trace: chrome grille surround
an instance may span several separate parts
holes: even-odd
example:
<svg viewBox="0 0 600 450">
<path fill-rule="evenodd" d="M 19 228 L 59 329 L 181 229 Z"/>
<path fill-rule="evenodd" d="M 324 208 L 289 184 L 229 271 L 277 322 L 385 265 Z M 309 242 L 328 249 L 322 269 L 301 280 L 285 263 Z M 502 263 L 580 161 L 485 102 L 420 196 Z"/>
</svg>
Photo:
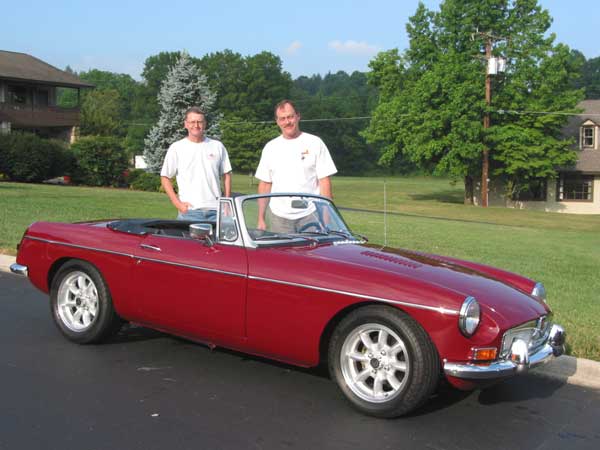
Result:
<svg viewBox="0 0 600 450">
<path fill-rule="evenodd" d="M 500 354 L 500 359 L 505 359 L 510 358 L 512 345 L 515 340 L 519 339 L 526 342 L 529 356 L 534 353 L 544 346 L 548 339 L 549 334 L 553 324 L 550 315 L 543 315 L 537 319 L 524 323 L 505 332 L 503 336 Z"/>
</svg>

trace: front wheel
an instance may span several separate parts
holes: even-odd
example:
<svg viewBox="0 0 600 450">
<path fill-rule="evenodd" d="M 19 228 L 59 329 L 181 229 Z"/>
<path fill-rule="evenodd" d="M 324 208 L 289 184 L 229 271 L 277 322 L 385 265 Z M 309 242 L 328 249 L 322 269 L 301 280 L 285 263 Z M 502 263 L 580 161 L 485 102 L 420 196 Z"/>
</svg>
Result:
<svg viewBox="0 0 600 450">
<path fill-rule="evenodd" d="M 115 333 L 120 328 L 121 322 L 114 309 L 108 287 L 100 273 L 93 265 L 81 260 L 71 260 L 63 265 L 52 280 L 50 295 L 50 303 L 52 316 L 54 321 L 62 333 L 71 341 L 82 344 L 97 343 Z"/>
<path fill-rule="evenodd" d="M 343 319 L 334 331 L 329 348 L 329 368 L 331 376 L 336 382 L 344 395 L 354 407 L 362 412 L 373 416 L 390 418 L 406 414 L 423 404 L 435 390 L 440 375 L 439 360 L 435 347 L 422 327 L 409 316 L 401 311 L 387 306 L 372 305 L 355 310 Z"/>
</svg>

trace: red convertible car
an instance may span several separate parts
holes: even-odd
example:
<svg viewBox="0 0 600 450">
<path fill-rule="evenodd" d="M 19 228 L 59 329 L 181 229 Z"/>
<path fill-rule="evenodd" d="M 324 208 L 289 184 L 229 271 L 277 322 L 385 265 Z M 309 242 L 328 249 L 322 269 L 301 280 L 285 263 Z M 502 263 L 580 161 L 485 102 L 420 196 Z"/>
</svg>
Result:
<svg viewBox="0 0 600 450">
<path fill-rule="evenodd" d="M 553 322 L 543 285 L 527 278 L 492 267 L 452 258 L 370 244 L 350 230 L 333 204 L 324 197 L 295 194 L 272 194 L 220 199 L 216 222 L 197 223 L 158 219 L 99 221 L 73 224 L 38 222 L 28 227 L 18 247 L 17 261 L 10 270 L 28 277 L 37 288 L 49 294 L 53 320 L 67 338 L 80 344 L 98 343 L 117 331 L 125 320 L 213 346 L 221 346 L 306 367 L 326 363 L 341 392 L 359 411 L 384 418 L 406 414 L 426 402 L 443 378 L 459 389 L 471 389 L 521 373 L 564 353 L 564 330 Z"/>
</svg>

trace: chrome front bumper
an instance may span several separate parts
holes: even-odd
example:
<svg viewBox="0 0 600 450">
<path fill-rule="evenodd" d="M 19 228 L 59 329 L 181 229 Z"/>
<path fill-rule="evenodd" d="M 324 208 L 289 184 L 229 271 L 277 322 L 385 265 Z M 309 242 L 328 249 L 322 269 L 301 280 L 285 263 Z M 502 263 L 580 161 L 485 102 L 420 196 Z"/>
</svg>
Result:
<svg viewBox="0 0 600 450">
<path fill-rule="evenodd" d="M 565 334 L 564 330 L 560 325 L 553 324 L 546 342 L 539 350 L 532 354 L 528 354 L 527 344 L 522 340 L 516 339 L 511 346 L 511 353 L 508 359 L 496 361 L 488 364 L 458 363 L 445 361 L 444 365 L 444 373 L 448 376 L 470 380 L 485 380 L 503 378 L 526 372 L 530 369 L 545 363 L 556 357 L 561 356 L 564 352 Z"/>
<path fill-rule="evenodd" d="M 11 272 L 19 275 L 28 276 L 28 267 L 16 263 L 12 263 L 14 264 L 11 264 L 10 269 Z"/>
</svg>

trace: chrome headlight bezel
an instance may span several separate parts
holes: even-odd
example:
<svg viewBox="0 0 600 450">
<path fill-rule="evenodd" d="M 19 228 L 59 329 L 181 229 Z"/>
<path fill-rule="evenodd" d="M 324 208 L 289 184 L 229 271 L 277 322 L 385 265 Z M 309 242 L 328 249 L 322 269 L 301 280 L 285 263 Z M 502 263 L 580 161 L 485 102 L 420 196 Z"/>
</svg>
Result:
<svg viewBox="0 0 600 450">
<path fill-rule="evenodd" d="M 470 296 L 464 300 L 459 313 L 458 328 L 465 337 L 471 337 L 477 331 L 481 318 L 481 309 L 479 304 L 475 298 Z"/>
<path fill-rule="evenodd" d="M 542 282 L 537 282 L 532 290 L 531 295 L 532 296 L 537 298 L 545 303 L 547 303 L 546 296 L 546 291 L 545 287 Z"/>
</svg>

